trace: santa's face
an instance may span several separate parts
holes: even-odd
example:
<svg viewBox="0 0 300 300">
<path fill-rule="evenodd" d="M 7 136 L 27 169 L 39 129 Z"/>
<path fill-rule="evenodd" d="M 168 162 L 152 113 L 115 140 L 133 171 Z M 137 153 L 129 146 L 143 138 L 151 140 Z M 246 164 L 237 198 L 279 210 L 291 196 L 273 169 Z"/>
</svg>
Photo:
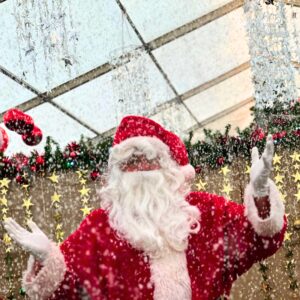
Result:
<svg viewBox="0 0 300 300">
<path fill-rule="evenodd" d="M 188 235 L 195 230 L 194 226 L 198 224 L 199 210 L 185 201 L 185 197 L 189 189 L 184 176 L 177 165 L 171 158 L 165 145 L 155 139 L 146 140 L 135 142 L 134 145 L 122 143 L 116 150 L 111 152 L 108 180 L 108 184 L 100 193 L 103 208 L 108 209 L 110 223 L 117 231 L 123 237 L 133 246 L 152 255 L 159 255 L 171 248 L 181 252 L 186 249 Z"/>
</svg>

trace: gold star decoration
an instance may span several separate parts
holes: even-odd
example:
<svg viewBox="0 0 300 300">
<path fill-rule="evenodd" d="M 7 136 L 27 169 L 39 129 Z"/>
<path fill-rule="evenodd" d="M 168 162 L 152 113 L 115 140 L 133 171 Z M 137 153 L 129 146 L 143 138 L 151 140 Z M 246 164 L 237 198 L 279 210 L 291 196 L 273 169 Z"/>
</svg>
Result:
<svg viewBox="0 0 300 300">
<path fill-rule="evenodd" d="M 26 222 L 27 225 L 31 222 L 33 221 L 32 218 L 33 217 L 27 217 Z"/>
<path fill-rule="evenodd" d="M 283 185 L 283 178 L 285 177 L 279 174 L 277 174 L 275 178 L 274 178 L 276 183 L 279 184 L 277 183 L 282 183 Z"/>
<path fill-rule="evenodd" d="M 87 204 L 89 200 L 87 199 L 89 198 L 84 198 L 81 200 L 83 204 Z"/>
<path fill-rule="evenodd" d="M 56 239 L 59 241 L 63 240 L 64 238 L 64 231 L 58 231 L 54 234 L 56 235 Z"/>
<path fill-rule="evenodd" d="M 77 171 L 76 172 L 77 176 L 78 174 L 79 179 L 81 179 L 83 175 L 83 173 L 79 170 Z"/>
<path fill-rule="evenodd" d="M 279 167 L 278 165 L 274 167 L 274 170 L 277 172 L 281 171 L 280 170 L 280 165 Z"/>
<path fill-rule="evenodd" d="M 2 178 L 4 179 L 0 180 L 0 184 L 2 188 L 4 187 L 8 189 L 9 187 L 9 183 L 12 182 L 8 179 L 6 178 Z"/>
<path fill-rule="evenodd" d="M 296 173 L 291 176 L 294 177 L 294 182 L 298 183 L 297 182 L 299 181 L 300 183 L 300 173 L 297 171 Z"/>
<path fill-rule="evenodd" d="M 292 233 L 290 232 L 286 232 L 284 236 L 284 241 L 290 241 L 291 239 Z"/>
<path fill-rule="evenodd" d="M 22 187 L 24 189 L 27 191 L 29 187 L 29 185 L 27 184 L 23 184 Z"/>
<path fill-rule="evenodd" d="M 295 227 L 298 229 L 300 229 L 300 219 L 296 219 L 294 222 L 293 226 L 294 224 L 294 228 Z"/>
<path fill-rule="evenodd" d="M 82 178 L 80 181 L 81 184 L 84 185 L 86 184 L 86 179 Z"/>
<path fill-rule="evenodd" d="M 53 183 L 58 183 L 59 176 L 55 174 L 57 173 L 53 172 L 53 174 L 49 177 L 48 177 L 51 181 Z"/>
<path fill-rule="evenodd" d="M 77 172 L 76 170 L 77 176 L 78 174 L 79 179 L 83 178 L 83 174 L 84 176 L 87 172 L 87 170 L 78 170 Z"/>
<path fill-rule="evenodd" d="M 8 190 L 6 189 L 2 189 L 1 192 L 2 195 L 6 195 Z"/>
<path fill-rule="evenodd" d="M 5 196 L 1 198 L 0 201 L 1 205 L 8 207 L 7 206 L 7 204 L 8 202 Z"/>
<path fill-rule="evenodd" d="M 298 189 L 297 194 L 294 194 L 298 202 L 299 200 L 300 202 L 300 189 L 299 191 Z"/>
<path fill-rule="evenodd" d="M 292 162 L 300 162 L 300 153 L 297 153 L 296 151 L 291 155 L 289 156 L 292 158 Z"/>
<path fill-rule="evenodd" d="M 28 198 L 23 200 L 23 205 L 21 205 L 27 209 L 31 209 L 29 208 L 34 205 L 33 204 L 31 201 L 31 198 Z"/>
<path fill-rule="evenodd" d="M 56 193 L 56 192 L 51 196 L 52 204 L 57 203 L 61 202 L 60 201 L 61 195 Z"/>
<path fill-rule="evenodd" d="M 84 217 L 90 213 L 92 209 L 93 208 L 90 208 L 86 206 L 84 206 L 84 207 L 80 209 L 83 213 L 83 215 Z"/>
<path fill-rule="evenodd" d="M 230 184 L 228 183 L 229 184 L 224 184 L 222 192 L 223 192 L 227 195 L 229 195 L 229 193 L 233 190 Z"/>
<path fill-rule="evenodd" d="M 62 228 L 62 224 L 60 223 L 56 225 L 56 230 L 61 230 Z"/>
<path fill-rule="evenodd" d="M 200 179 L 195 185 L 199 191 L 201 190 L 205 190 L 205 188 L 207 184 L 208 183 L 206 183 Z"/>
<path fill-rule="evenodd" d="M 300 167 L 300 165 L 299 164 L 295 164 L 294 167 L 295 170 L 298 170 Z"/>
<path fill-rule="evenodd" d="M 6 233 L 3 235 L 3 241 L 5 245 L 10 245 L 12 241 L 11 237 Z"/>
<path fill-rule="evenodd" d="M 80 193 L 82 197 L 84 196 L 88 196 L 88 195 L 90 191 L 90 189 L 85 187 L 84 185 L 81 190 L 79 190 Z"/>
<path fill-rule="evenodd" d="M 279 164 L 281 164 L 281 160 L 282 156 L 277 155 L 277 154 L 276 152 L 273 158 L 273 163 L 274 165 Z"/>
<path fill-rule="evenodd" d="M 7 214 L 8 209 L 5 207 L 3 208 L 2 209 L 2 214 L 5 214 L 3 215 Z"/>
<path fill-rule="evenodd" d="M 249 165 L 246 165 L 246 169 L 245 172 L 246 174 L 250 174 L 251 168 Z"/>
<path fill-rule="evenodd" d="M 224 167 L 222 167 L 220 171 L 219 172 L 219 173 L 223 173 L 224 176 L 228 176 L 227 175 L 231 170 L 226 166 Z"/>
</svg>

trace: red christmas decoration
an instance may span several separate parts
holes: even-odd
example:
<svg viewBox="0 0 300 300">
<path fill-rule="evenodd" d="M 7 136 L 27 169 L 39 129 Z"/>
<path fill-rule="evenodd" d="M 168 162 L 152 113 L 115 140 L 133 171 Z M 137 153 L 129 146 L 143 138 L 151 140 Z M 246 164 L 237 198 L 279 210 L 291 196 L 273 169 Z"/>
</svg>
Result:
<svg viewBox="0 0 300 300">
<path fill-rule="evenodd" d="M 196 174 L 200 174 L 202 169 L 200 165 L 197 165 L 195 168 L 195 172 Z"/>
<path fill-rule="evenodd" d="M 100 172 L 96 170 L 95 170 L 90 173 L 90 177 L 92 180 L 96 180 L 100 175 Z"/>
<path fill-rule="evenodd" d="M 36 163 L 39 165 L 43 165 L 45 161 L 44 158 L 44 156 L 40 155 L 36 157 Z"/>
<path fill-rule="evenodd" d="M 38 145 L 41 141 L 43 136 L 42 132 L 38 127 L 34 126 L 33 130 L 28 134 L 26 134 L 22 135 L 22 138 L 25 144 L 27 144 L 29 146 L 34 146 Z"/>
<path fill-rule="evenodd" d="M 3 118 L 5 126 L 9 129 L 19 134 L 26 134 L 30 133 L 33 129 L 34 127 L 34 123 L 32 118 L 28 115 L 17 109 L 10 109 L 4 114 Z"/>
<path fill-rule="evenodd" d="M 74 151 L 72 151 L 69 156 L 71 157 L 69 158 L 75 159 L 77 157 L 77 153 Z"/>
<path fill-rule="evenodd" d="M 23 168 L 27 167 L 29 163 L 29 158 L 25 155 L 21 153 L 19 153 L 15 155 L 11 158 L 12 165 L 16 168 L 16 170 L 19 172 L 23 170 Z"/>
<path fill-rule="evenodd" d="M 0 152 L 4 152 L 7 149 L 9 140 L 8 136 L 6 132 L 3 128 L 0 127 Z"/>
<path fill-rule="evenodd" d="M 217 164 L 219 165 L 223 165 L 225 159 L 223 158 L 225 157 L 218 157 L 217 160 Z"/>
<path fill-rule="evenodd" d="M 287 133 L 286 131 L 282 131 L 282 132 L 275 133 L 272 135 L 273 139 L 274 140 L 281 139 L 285 137 Z"/>
<path fill-rule="evenodd" d="M 255 131 L 253 131 L 251 135 L 251 139 L 255 141 L 260 141 L 264 139 L 265 137 L 265 133 L 262 128 L 257 127 L 259 128 L 255 129 Z"/>
<path fill-rule="evenodd" d="M 293 133 L 292 131 L 293 135 L 298 136 L 300 137 L 300 129 L 296 129 L 298 130 L 294 130 Z"/>
<path fill-rule="evenodd" d="M 75 150 L 75 152 L 80 150 L 80 145 L 75 142 L 71 142 L 71 143 L 67 145 L 67 150 L 68 148 L 69 152 L 74 152 Z"/>
<path fill-rule="evenodd" d="M 16 182 L 19 184 L 27 184 L 28 182 L 28 181 L 25 177 L 21 175 L 17 175 L 16 178 Z"/>
</svg>

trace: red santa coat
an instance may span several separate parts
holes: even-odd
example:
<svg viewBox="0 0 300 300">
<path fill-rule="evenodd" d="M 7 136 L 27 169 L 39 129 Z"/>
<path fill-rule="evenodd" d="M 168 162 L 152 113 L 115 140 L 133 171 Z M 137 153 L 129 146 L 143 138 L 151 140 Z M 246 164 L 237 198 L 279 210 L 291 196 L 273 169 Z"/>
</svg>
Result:
<svg viewBox="0 0 300 300">
<path fill-rule="evenodd" d="M 92 212 L 81 224 L 79 228 L 64 241 L 60 248 L 54 246 L 51 254 L 47 259 L 39 272 L 35 274 L 33 262 L 29 263 L 28 269 L 24 275 L 23 284 L 29 296 L 33 299 L 86 299 L 99 300 L 105 299 L 114 300 L 139 299 L 144 300 L 160 298 L 155 296 L 154 290 L 160 288 L 163 292 L 161 299 L 176 299 L 176 284 L 171 289 L 167 282 L 172 282 L 172 271 L 168 277 L 160 276 L 153 285 L 153 276 L 148 256 L 141 251 L 135 249 L 125 241 L 119 238 L 114 230 L 109 225 L 107 212 L 99 209 Z M 191 192 L 187 198 L 190 203 L 198 207 L 201 213 L 200 229 L 199 233 L 190 235 L 188 246 L 185 255 L 186 266 L 190 280 L 189 285 L 192 300 L 216 299 L 223 294 L 229 294 L 233 282 L 237 277 L 245 272 L 255 263 L 275 253 L 282 244 L 286 225 L 286 221 L 277 192 L 273 190 L 275 196 L 271 194 L 271 215 L 269 219 L 263 220 L 258 217 L 253 204 L 253 199 L 245 199 L 247 207 L 226 200 L 222 197 L 202 192 Z M 178 259 L 174 256 L 172 263 L 176 264 Z"/>
</svg>

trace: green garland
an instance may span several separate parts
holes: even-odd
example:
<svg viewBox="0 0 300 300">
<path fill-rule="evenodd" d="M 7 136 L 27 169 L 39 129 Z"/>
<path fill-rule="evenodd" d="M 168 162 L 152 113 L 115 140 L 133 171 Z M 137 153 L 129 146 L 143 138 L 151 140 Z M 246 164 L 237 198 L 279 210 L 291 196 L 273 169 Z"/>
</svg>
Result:
<svg viewBox="0 0 300 300">
<path fill-rule="evenodd" d="M 295 149 L 300 146 L 300 102 L 298 101 L 292 105 L 289 112 L 285 111 L 277 105 L 273 110 L 258 111 L 253 108 L 251 109 L 255 115 L 254 122 L 248 127 L 243 130 L 237 129 L 237 136 L 230 136 L 229 133 L 231 126 L 227 125 L 224 132 L 204 129 L 205 136 L 204 140 L 192 144 L 193 133 L 189 133 L 189 139 L 185 142 L 191 163 L 198 171 L 204 168 L 214 168 L 222 166 L 224 164 L 229 164 L 237 157 L 241 157 L 249 158 L 252 147 L 257 146 L 259 150 L 263 150 L 267 134 L 272 134 L 274 139 L 275 146 L 281 148 Z M 92 179 L 96 179 L 106 168 L 109 155 L 109 150 L 112 145 L 112 138 L 108 138 L 96 145 L 90 140 L 81 139 L 79 143 L 73 142 L 69 144 L 62 151 L 58 144 L 50 137 L 47 137 L 46 145 L 43 154 L 40 154 L 35 151 L 28 157 L 21 154 L 17 154 L 11 157 L 0 156 L 0 177 L 16 178 L 17 182 L 22 183 L 26 182 L 27 175 L 34 173 L 81 169 L 86 170 L 90 170 Z M 263 115 L 268 116 L 260 127 L 259 124 Z"/>
</svg>

